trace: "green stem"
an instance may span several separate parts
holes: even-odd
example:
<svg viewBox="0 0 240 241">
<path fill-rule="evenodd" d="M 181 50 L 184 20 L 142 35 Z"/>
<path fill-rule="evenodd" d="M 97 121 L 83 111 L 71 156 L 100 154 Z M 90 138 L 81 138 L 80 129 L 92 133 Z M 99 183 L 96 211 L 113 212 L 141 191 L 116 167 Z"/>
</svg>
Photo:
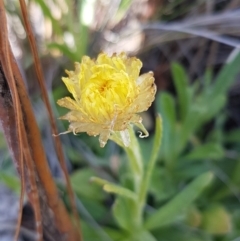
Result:
<svg viewBox="0 0 240 241">
<path fill-rule="evenodd" d="M 136 232 L 142 228 L 143 220 L 143 211 L 146 200 L 147 192 L 150 183 L 153 170 L 156 163 L 159 148 L 161 144 L 162 134 L 162 123 L 161 118 L 159 115 L 156 120 L 156 132 L 154 140 L 154 143 L 151 156 L 145 173 L 143 167 L 143 162 L 141 152 L 138 141 L 132 126 L 129 127 L 130 144 L 128 147 L 124 146 L 123 141 L 118 133 L 114 133 L 110 138 L 119 145 L 124 148 L 128 157 L 130 170 L 133 177 L 134 183 L 134 192 L 136 195 L 136 200 L 132 200 L 134 204 L 131 211 L 132 222 L 134 226 L 133 228 L 133 232 Z"/>
<path fill-rule="evenodd" d="M 120 133 L 113 133 L 111 137 L 112 140 L 119 145 L 124 149 L 128 157 L 130 170 L 134 179 L 134 189 L 135 193 L 139 194 L 140 184 L 141 183 L 143 176 L 143 163 L 138 141 L 136 137 L 132 126 L 129 126 L 128 130 L 129 132 L 130 141 L 130 145 L 128 147 L 124 146 L 123 142 L 119 134 Z"/>
<path fill-rule="evenodd" d="M 152 175 L 156 162 L 158 154 L 159 149 L 161 145 L 162 135 L 162 118 L 158 115 L 156 119 L 156 128 L 153 149 L 148 163 L 146 168 L 146 172 L 144 174 L 143 167 L 143 162 L 140 149 L 139 144 L 132 128 L 130 134 L 131 144 L 129 148 L 125 148 L 129 159 L 132 172 L 135 182 L 135 193 L 137 194 L 138 198 L 136 202 L 135 210 L 136 218 L 136 226 L 141 229 L 143 218 L 143 214 L 144 206 L 146 201 L 147 193 L 150 183 Z M 137 167 L 139 167 L 139 171 Z"/>
<path fill-rule="evenodd" d="M 133 178 L 134 186 L 134 192 L 136 195 L 136 200 L 131 200 L 133 201 L 133 205 L 131 210 L 128 211 L 131 212 L 132 223 L 133 225 L 133 232 L 136 232 L 142 225 L 142 212 L 140 208 L 139 210 L 139 195 L 142 181 L 144 176 L 143 169 L 143 162 L 141 152 L 137 138 L 133 129 L 133 126 L 129 126 L 128 130 L 129 132 L 130 143 L 128 147 L 124 146 L 123 141 L 121 138 L 120 134 L 116 132 L 111 135 L 111 139 L 116 143 L 122 147 L 125 151 L 127 155 L 129 162 L 129 169 Z"/>
<path fill-rule="evenodd" d="M 158 151 L 161 145 L 162 135 L 162 120 L 160 116 L 158 115 L 156 119 L 156 132 L 154 140 L 154 143 L 151 156 L 146 169 L 146 173 L 142 182 L 141 185 L 139 196 L 139 207 L 142 211 L 143 210 L 147 195 L 147 190 L 148 190 L 152 175 L 153 170 L 155 166 L 158 154 Z"/>
</svg>

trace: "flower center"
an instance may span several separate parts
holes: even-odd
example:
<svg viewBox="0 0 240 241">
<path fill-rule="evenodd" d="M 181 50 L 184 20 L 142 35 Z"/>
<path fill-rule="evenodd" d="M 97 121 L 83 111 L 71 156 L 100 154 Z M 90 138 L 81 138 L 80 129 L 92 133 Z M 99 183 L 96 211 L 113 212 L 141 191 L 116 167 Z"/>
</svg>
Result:
<svg viewBox="0 0 240 241">
<path fill-rule="evenodd" d="M 83 111 L 87 114 L 91 121 L 108 125 L 120 114 L 124 112 L 131 104 L 136 97 L 138 93 L 138 89 L 135 82 L 131 81 L 128 76 L 124 73 L 117 73 L 112 75 L 111 78 L 103 78 L 108 76 L 104 76 L 104 73 L 100 74 L 97 76 L 92 77 L 84 87 L 82 91 L 81 100 L 80 100 Z"/>
<path fill-rule="evenodd" d="M 99 94 L 106 97 L 111 88 L 111 84 L 109 80 L 106 80 L 106 81 L 102 83 L 99 87 Z"/>
</svg>

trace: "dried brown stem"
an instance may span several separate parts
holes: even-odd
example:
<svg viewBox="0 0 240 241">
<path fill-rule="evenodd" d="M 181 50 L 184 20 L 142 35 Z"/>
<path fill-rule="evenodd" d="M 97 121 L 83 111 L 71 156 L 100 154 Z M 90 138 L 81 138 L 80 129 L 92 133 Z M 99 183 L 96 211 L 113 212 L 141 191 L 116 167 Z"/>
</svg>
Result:
<svg viewBox="0 0 240 241">
<path fill-rule="evenodd" d="M 59 198 L 57 189 L 49 169 L 42 144 L 39 130 L 36 122 L 28 95 L 21 75 L 10 48 L 8 38 L 3 0 L 0 0 L 0 21 L 2 25 L 0 36 L 0 116 L 3 128 L 10 151 L 11 150 L 14 161 L 21 178 L 22 187 L 25 186 L 23 181 L 26 177 L 26 183 L 30 189 L 27 193 L 35 212 L 36 229 L 39 234 L 39 240 L 41 240 L 41 219 L 43 219 L 43 224 L 47 231 L 47 235 L 54 238 L 51 240 L 66 241 L 79 241 L 78 233 L 72 224 L 69 216 L 62 202 Z M 22 213 L 22 201 L 20 204 L 20 221 Z"/>
<path fill-rule="evenodd" d="M 59 198 L 57 189 L 48 166 L 45 154 L 41 140 L 41 136 L 37 124 L 25 86 L 19 70 L 17 65 L 14 59 L 12 57 L 12 65 L 16 82 L 18 89 L 19 96 L 22 107 L 23 116 L 25 121 L 24 121 L 26 128 L 29 145 L 39 178 L 44 190 L 46 194 L 47 203 L 52 210 L 54 215 L 59 232 L 68 236 L 66 240 L 73 241 L 79 241 L 75 230 L 72 226 L 71 221 L 67 212 L 62 202 Z"/>
<path fill-rule="evenodd" d="M 34 163 L 31 156 L 29 144 L 27 138 L 26 132 L 24 126 L 21 126 L 23 135 L 24 151 L 24 157 L 28 180 L 29 180 L 29 188 L 27 188 L 29 198 L 31 203 L 33 207 L 35 219 L 35 224 L 37 235 L 37 241 L 42 241 L 43 239 L 43 233 L 42 220 L 40 204 L 40 200 L 37 186 L 36 173 Z"/>
<path fill-rule="evenodd" d="M 8 79 L 8 83 L 12 92 L 13 104 L 14 112 L 16 116 L 16 123 L 17 137 L 19 145 L 19 167 L 20 165 L 19 171 L 21 178 L 21 188 L 22 188 L 20 196 L 20 203 L 19 214 L 18 218 L 17 227 L 14 240 L 15 239 L 16 240 L 19 234 L 23 203 L 25 184 L 24 172 L 23 149 L 22 137 L 21 128 L 22 122 L 21 109 L 19 100 L 15 83 L 11 66 L 10 62 L 9 53 L 8 37 L 7 24 L 6 17 L 4 9 L 4 5 L 3 0 L 0 0 L 0 20 L 1 24 L 0 47 L 0 60 L 2 67 L 5 71 L 7 79 Z"/>
<path fill-rule="evenodd" d="M 4 74 L 2 70 L 1 60 L 0 62 L 0 115 L 1 123 L 7 142 L 10 147 L 11 153 L 13 160 L 15 160 L 19 158 L 19 146 L 17 145 L 17 141 L 14 142 L 13 140 L 17 140 L 16 125 L 15 116 L 11 94 L 6 82 Z M 16 240 L 18 236 L 20 231 L 20 227 L 22 216 L 22 212 L 23 202 L 25 191 L 25 182 L 24 167 L 23 163 L 15 162 L 15 165 L 21 178 L 21 189 L 19 203 L 19 210 L 17 224 L 17 228 L 16 228 L 14 240 Z"/>
<path fill-rule="evenodd" d="M 35 219 L 38 223 L 41 218 L 39 214 L 40 210 L 38 198 L 39 197 L 41 206 L 41 210 L 43 214 L 42 218 L 46 228 L 45 233 L 49 236 L 54 237 L 54 240 L 62 240 L 59 237 L 59 232 L 55 227 L 55 222 L 49 209 L 46 204 L 45 192 L 40 182 L 37 183 L 37 191 L 39 195 L 35 193 L 35 198 L 36 199 L 32 198 L 32 191 L 36 191 L 36 187 L 33 188 L 33 185 L 30 180 L 30 175 L 27 175 L 31 172 L 35 180 L 39 180 L 38 175 L 36 172 L 35 168 L 33 168 L 34 162 L 32 162 L 32 165 L 26 164 L 30 161 L 32 161 L 32 157 L 30 155 L 30 148 L 28 144 L 25 139 L 26 136 L 26 131 L 24 126 L 22 126 L 22 133 L 25 133 L 23 136 L 24 140 L 23 142 L 24 148 L 23 147 L 24 154 L 24 170 L 20 176 L 22 181 L 23 176 L 26 181 L 26 186 L 27 192 L 29 199 L 32 204 L 35 211 Z M 13 103 L 11 93 L 4 72 L 3 73 L 1 62 L 0 63 L 0 117 L 2 126 L 9 148 L 11 152 L 12 158 L 16 166 L 19 173 L 20 173 L 19 164 L 19 147 L 17 138 L 16 125 L 16 118 L 13 106 Z M 41 240 L 41 227 L 37 227 L 39 235 L 39 240 Z M 22 191 L 24 194 L 26 189 L 20 191 Z M 20 214 L 22 209 L 20 204 Z M 20 225 L 17 229 L 19 230 Z"/>
<path fill-rule="evenodd" d="M 43 100 L 46 106 L 53 134 L 55 136 L 54 141 L 55 147 L 59 162 L 65 177 L 69 198 L 75 220 L 75 225 L 76 229 L 79 234 L 79 240 L 82 241 L 80 227 L 80 222 L 75 201 L 73 189 L 72 189 L 65 161 L 61 143 L 59 136 L 57 136 L 58 131 L 57 128 L 54 117 L 49 100 L 46 89 L 45 84 L 43 73 L 39 59 L 38 54 L 36 43 L 30 23 L 26 6 L 25 0 L 19 0 L 23 17 L 24 22 L 26 30 L 29 40 L 32 53 L 34 58 L 34 62 L 37 76 L 38 83 L 40 87 Z"/>
</svg>

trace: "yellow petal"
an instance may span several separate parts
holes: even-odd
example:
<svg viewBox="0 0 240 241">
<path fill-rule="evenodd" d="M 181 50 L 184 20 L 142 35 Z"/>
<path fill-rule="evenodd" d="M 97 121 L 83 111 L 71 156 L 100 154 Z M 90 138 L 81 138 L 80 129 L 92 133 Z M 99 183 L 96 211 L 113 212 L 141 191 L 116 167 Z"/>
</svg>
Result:
<svg viewBox="0 0 240 241">
<path fill-rule="evenodd" d="M 132 113 L 130 114 L 126 114 L 124 115 L 123 113 L 122 117 L 119 117 L 115 123 L 114 128 L 113 130 L 116 131 L 121 131 L 127 128 L 130 123 L 140 123 L 142 122 L 142 118 L 138 115 L 136 114 L 132 114 Z"/>
<path fill-rule="evenodd" d="M 110 136 L 111 132 L 110 130 L 104 130 L 106 131 L 102 131 L 100 134 L 99 138 L 100 146 L 103 147 L 105 146 Z"/>
<path fill-rule="evenodd" d="M 130 58 L 125 61 L 126 67 L 126 71 L 133 80 L 136 80 L 138 78 L 140 71 L 141 67 L 142 69 L 142 64 L 140 60 L 134 57 Z"/>
<path fill-rule="evenodd" d="M 72 79 L 65 77 L 62 78 L 62 79 L 68 90 L 73 96 L 75 100 L 79 100 L 80 95 L 79 94 L 79 89 L 76 83 L 73 82 Z"/>
<path fill-rule="evenodd" d="M 130 111 L 135 111 L 133 112 L 139 113 L 147 110 L 151 105 L 155 98 L 156 90 L 156 85 L 154 84 L 154 80 L 152 72 L 150 72 L 140 76 L 137 81 L 139 89 L 139 94 L 132 105 L 130 109 Z"/>
<path fill-rule="evenodd" d="M 80 108 L 76 101 L 75 101 L 69 97 L 65 97 L 63 98 L 58 100 L 57 103 L 59 105 L 63 107 L 67 108 L 71 110 L 79 110 Z"/>
<path fill-rule="evenodd" d="M 60 117 L 59 119 L 69 120 L 67 121 L 71 122 L 78 122 L 87 123 L 91 123 L 91 122 L 85 114 L 79 111 L 74 110 L 69 112 L 65 115 Z"/>
<path fill-rule="evenodd" d="M 97 125 L 99 124 L 89 123 L 73 122 L 71 122 L 68 129 L 74 133 L 75 134 L 85 132 L 92 136 L 95 136 L 99 134 L 102 130 L 101 126 Z"/>
</svg>

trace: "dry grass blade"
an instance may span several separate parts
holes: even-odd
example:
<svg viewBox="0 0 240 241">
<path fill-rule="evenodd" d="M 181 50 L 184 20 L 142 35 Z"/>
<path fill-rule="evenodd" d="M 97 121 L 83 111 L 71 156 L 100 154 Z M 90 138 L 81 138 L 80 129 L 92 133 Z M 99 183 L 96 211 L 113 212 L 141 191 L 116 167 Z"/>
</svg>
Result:
<svg viewBox="0 0 240 241">
<path fill-rule="evenodd" d="M 41 136 L 37 124 L 26 89 L 24 83 L 17 65 L 14 59 L 12 54 L 11 62 L 14 73 L 15 78 L 18 89 L 19 96 L 22 107 L 22 111 L 25 122 L 24 123 L 28 131 L 27 135 L 29 146 L 31 153 L 36 169 L 36 176 L 39 177 L 38 187 L 38 191 L 41 192 L 40 196 L 43 200 L 42 199 L 43 204 L 41 204 L 42 216 L 44 213 L 43 222 L 47 224 L 43 226 L 47 228 L 50 224 L 53 231 L 52 235 L 56 238 L 53 240 L 58 240 L 79 241 L 78 235 L 72 225 L 68 214 L 63 204 L 59 198 L 57 189 L 48 166 L 46 158 L 41 140 Z M 50 211 L 46 208 L 46 204 L 52 210 Z M 54 215 L 51 214 L 52 211 Z M 55 227 L 57 229 L 54 231 Z M 65 234 L 67 237 L 66 239 Z"/>
<path fill-rule="evenodd" d="M 199 17 L 191 18 L 187 18 L 183 21 L 179 22 L 179 21 L 167 23 L 161 22 L 153 23 L 142 27 L 143 31 L 144 30 L 158 31 L 158 33 L 154 33 L 154 38 L 152 38 L 147 45 L 149 47 L 161 43 L 189 38 L 193 36 L 200 37 L 230 46 L 236 48 L 240 48 L 240 43 L 238 38 L 240 34 L 239 31 L 240 11 L 236 10 L 237 11 L 230 11 L 212 15 L 204 15 Z"/>
<path fill-rule="evenodd" d="M 47 109 L 53 134 L 55 136 L 54 140 L 56 151 L 58 158 L 59 161 L 66 180 L 67 190 L 68 192 L 71 205 L 75 220 L 75 227 L 77 231 L 79 234 L 79 240 L 82 240 L 81 235 L 80 226 L 80 222 L 79 218 L 75 201 L 74 194 L 73 190 L 71 186 L 70 180 L 65 162 L 60 139 L 59 136 L 56 136 L 58 132 L 54 117 L 48 97 L 43 74 L 41 66 L 38 55 L 37 47 L 29 20 L 28 14 L 26 6 L 25 0 L 19 0 L 20 4 L 24 22 L 26 29 L 27 35 L 29 39 L 31 49 L 34 59 L 34 61 L 38 82 L 39 83 L 43 99 Z"/>
<path fill-rule="evenodd" d="M 2 25 L 1 29 L 0 42 L 0 59 L 3 70 L 6 75 L 11 91 L 13 100 L 14 113 L 16 116 L 16 124 L 15 128 L 17 129 L 17 137 L 19 145 L 19 162 L 18 164 L 20 168 L 19 167 L 19 171 L 21 178 L 21 189 L 22 187 L 20 198 L 19 216 L 18 217 L 17 229 L 15 235 L 15 240 L 16 240 L 19 234 L 21 218 L 22 216 L 22 212 L 23 202 L 25 186 L 24 170 L 23 149 L 22 136 L 21 127 L 22 123 L 21 109 L 17 91 L 10 62 L 9 51 L 8 37 L 6 17 L 4 9 L 4 4 L 2 0 L 0 0 L 0 21 Z"/>
<path fill-rule="evenodd" d="M 37 241 L 42 241 L 43 239 L 43 234 L 42 219 L 40 207 L 40 202 L 38 190 L 36 181 L 37 183 L 35 172 L 36 174 L 34 163 L 31 155 L 25 130 L 23 125 L 20 127 L 22 128 L 24 148 L 24 157 L 26 167 L 27 175 L 29 181 L 30 189 L 27 189 L 29 193 L 28 194 L 31 204 L 32 202 L 34 212 L 35 220 L 35 224 L 37 235 Z"/>
<path fill-rule="evenodd" d="M 42 230 L 40 210 L 40 206 L 38 192 L 36 186 L 36 180 L 34 179 L 33 168 L 33 161 L 31 164 L 31 156 L 30 154 L 25 131 L 22 119 L 22 115 L 20 102 L 14 77 L 11 62 L 11 57 L 10 47 L 8 41 L 7 25 L 6 20 L 3 2 L 1 1 L 1 14 L 0 18 L 2 23 L 3 31 L 1 35 L 0 47 L 2 52 L 1 57 L 1 64 L 2 68 L 1 73 L 2 95 L 4 92 L 9 93 L 8 98 L 1 101 L 1 105 L 4 103 L 8 105 L 3 107 L 4 110 L 7 106 L 6 115 L 2 116 L 2 120 L 3 118 L 9 119 L 9 113 L 12 117 L 11 121 L 12 120 L 16 120 L 16 127 L 14 122 L 10 123 L 6 120 L 4 126 L 6 131 L 5 132 L 9 145 L 12 141 L 12 135 L 8 135 L 7 131 L 8 125 L 11 125 L 13 130 L 17 130 L 17 135 L 18 143 L 12 151 L 13 151 L 15 157 L 16 165 L 19 166 L 18 170 L 21 177 L 21 190 L 18 220 L 14 240 L 17 240 L 19 234 L 22 216 L 23 201 L 25 190 L 25 175 L 29 178 L 30 182 L 32 200 L 32 204 L 35 212 L 36 227 L 37 235 L 38 236 L 37 241 L 42 241 Z M 26 164 L 27 170 L 30 175 L 26 175 L 24 171 L 25 167 L 25 163 Z M 11 108 L 11 103 L 13 104 L 13 108 Z M 19 154 L 20 158 L 17 158 Z M 25 162 L 27 160 L 27 165 Z M 8 88 L 9 85 L 10 91 Z"/>
<path fill-rule="evenodd" d="M 36 183 L 39 179 L 35 169 L 31 154 L 32 149 L 27 140 L 25 127 L 21 124 L 21 128 L 23 140 L 24 164 L 24 170 L 25 168 L 24 176 L 20 175 L 22 180 L 23 176 L 26 181 L 26 189 L 29 191 L 27 192 L 30 202 L 31 202 L 35 212 L 36 227 L 37 235 L 37 240 L 42 240 L 42 219 L 43 217 L 43 223 L 49 222 L 44 226 L 49 228 L 49 223 L 51 224 L 51 228 L 54 232 L 50 235 L 58 240 L 61 240 L 58 234 L 58 230 L 54 231 L 54 221 L 50 212 L 46 208 L 45 194 L 42 189 L 40 182 Z M 6 76 L 5 78 L 5 74 L 1 69 L 0 80 L 1 89 L 0 102 L 0 106 L 3 108 L 0 108 L 0 116 L 2 123 L 2 125 L 6 139 L 12 154 L 13 160 L 14 160 L 19 172 L 19 147 L 17 138 L 16 127 L 16 118 L 13 106 L 13 100 L 12 102 L 11 92 L 8 86 Z M 41 217 L 40 210 L 40 200 L 42 204 L 41 207 L 42 212 L 44 216 Z M 16 70 L 14 64 L 13 67 L 14 76 L 15 76 Z M 19 228 L 19 223 L 17 226 L 16 238 Z M 20 204 L 20 213 L 22 210 Z M 23 194 L 25 190 L 21 190 Z M 21 99 L 20 97 L 20 102 L 22 102 Z M 21 222 L 21 217 L 19 219 Z M 21 113 L 24 115 L 24 112 Z M 19 86 L 19 84 L 16 85 Z"/>
<path fill-rule="evenodd" d="M 0 62 L 0 90 L 1 88 L 0 95 L 1 95 L 0 100 L 0 116 L 1 122 L 6 139 L 9 146 L 11 146 L 10 151 L 11 149 L 11 154 L 13 158 L 14 161 L 15 159 L 15 166 L 17 167 L 19 175 L 21 176 L 21 189 L 19 203 L 19 208 L 18 217 L 15 234 L 15 241 L 17 237 L 18 237 L 21 223 L 22 215 L 23 202 L 25 190 L 25 182 L 24 167 L 23 160 L 18 162 L 19 152 L 19 146 L 11 140 L 17 139 L 17 133 L 14 131 L 16 130 L 15 115 L 14 111 L 10 110 L 13 105 L 10 91 L 7 86 L 6 83 L 7 83 L 3 72 L 2 67 L 1 60 Z"/>
<path fill-rule="evenodd" d="M 19 230 L 22 211 L 22 202 L 24 191 L 26 190 L 24 180 L 26 180 L 27 190 L 31 190 L 27 194 L 35 212 L 36 229 L 38 234 L 37 240 L 42 241 L 42 223 L 45 228 L 44 232 L 46 237 L 52 237 L 48 240 L 58 240 L 79 241 L 77 233 L 73 227 L 68 214 L 63 204 L 59 198 L 56 186 L 49 170 L 43 147 L 41 142 L 41 138 L 35 118 L 32 110 L 30 101 L 21 75 L 10 48 L 8 38 L 5 13 L 3 1 L 0 0 L 0 17 L 2 25 L 2 29 L 0 37 L 0 59 L 1 69 L 0 78 L 1 90 L 0 103 L 1 107 L 0 115 L 2 122 L 5 135 L 14 160 L 21 177 L 22 187 L 22 195 L 20 205 L 18 227 L 15 235 L 17 238 Z"/>
</svg>

